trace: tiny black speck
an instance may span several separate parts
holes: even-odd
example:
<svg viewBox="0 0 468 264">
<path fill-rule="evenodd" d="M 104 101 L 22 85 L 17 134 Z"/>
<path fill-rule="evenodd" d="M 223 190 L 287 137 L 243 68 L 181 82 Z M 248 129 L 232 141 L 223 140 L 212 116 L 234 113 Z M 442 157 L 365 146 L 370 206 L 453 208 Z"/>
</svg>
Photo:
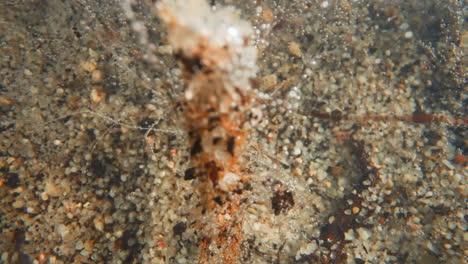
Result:
<svg viewBox="0 0 468 264">
<path fill-rule="evenodd" d="M 220 196 L 217 196 L 212 199 L 219 205 L 223 205 L 223 202 Z"/>
<path fill-rule="evenodd" d="M 201 139 L 197 139 L 192 146 L 190 154 L 192 155 L 190 156 L 194 156 L 201 152 L 203 149 L 201 143 Z"/>
<path fill-rule="evenodd" d="M 365 261 L 359 258 L 355 258 L 355 263 L 358 264 L 365 264 Z"/>
<path fill-rule="evenodd" d="M 234 156 L 234 150 L 235 138 L 233 137 L 229 137 L 227 143 L 227 151 L 232 155 L 230 156 Z"/>
<path fill-rule="evenodd" d="M 217 144 L 221 141 L 221 137 L 214 137 L 212 141 L 212 142 L 215 146 Z"/>
<path fill-rule="evenodd" d="M 19 174 L 15 173 L 8 173 L 7 176 L 7 180 L 5 181 L 5 185 L 11 188 L 16 188 L 20 185 L 20 181 Z"/>
<path fill-rule="evenodd" d="M 190 168 L 185 171 L 184 178 L 186 180 L 191 180 L 196 178 L 195 171 L 196 171 L 195 167 L 191 167 L 193 168 Z"/>
<path fill-rule="evenodd" d="M 177 223 L 173 228 L 173 232 L 175 236 L 180 235 L 184 233 L 186 229 L 186 223 L 184 222 L 181 222 Z"/>
<path fill-rule="evenodd" d="M 291 209 L 294 205 L 295 204 L 292 192 L 286 191 L 277 191 L 274 195 L 271 200 L 272 204 L 272 207 L 274 211 L 275 215 L 279 215 L 281 213 L 285 213 Z"/>
</svg>

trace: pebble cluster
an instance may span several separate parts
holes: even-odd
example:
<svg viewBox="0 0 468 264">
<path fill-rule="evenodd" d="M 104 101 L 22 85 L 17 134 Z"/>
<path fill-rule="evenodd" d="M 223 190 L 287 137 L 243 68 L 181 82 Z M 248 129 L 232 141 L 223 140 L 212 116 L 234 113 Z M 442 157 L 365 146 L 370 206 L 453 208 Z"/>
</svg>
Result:
<svg viewBox="0 0 468 264">
<path fill-rule="evenodd" d="M 249 135 L 250 146 L 242 155 L 251 178 L 242 185 L 242 235 L 240 263 L 464 263 L 467 220 L 465 208 L 466 190 L 466 129 L 464 125 L 452 126 L 446 122 L 424 122 L 428 115 L 442 115 L 450 119 L 464 120 L 466 70 L 462 60 L 467 48 L 468 33 L 462 26 L 466 16 L 459 1 L 366 1 L 344 0 L 288 1 L 217 1 L 210 1 L 215 8 L 233 4 L 254 28 L 253 38 L 258 51 L 257 76 L 250 84 L 258 91 L 253 105 L 263 115 Z M 154 13 L 153 5 L 142 0 L 131 5 L 136 20 L 142 21 L 153 49 L 143 45 L 118 1 L 32 1 L 0 3 L 0 112 L 0 263 L 197 263 L 206 234 L 203 228 L 212 218 L 203 216 L 203 198 L 199 190 L 200 181 L 186 175 L 190 158 L 190 145 L 181 105 L 184 89 L 181 72 L 168 41 L 166 29 Z M 377 116 L 412 118 L 381 118 Z"/>
</svg>

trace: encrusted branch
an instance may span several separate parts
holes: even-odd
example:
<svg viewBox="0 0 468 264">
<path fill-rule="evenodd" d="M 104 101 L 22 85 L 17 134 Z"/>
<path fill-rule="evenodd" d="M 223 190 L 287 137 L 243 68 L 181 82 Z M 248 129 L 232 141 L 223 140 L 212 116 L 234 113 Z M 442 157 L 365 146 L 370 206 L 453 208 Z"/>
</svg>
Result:
<svg viewBox="0 0 468 264">
<path fill-rule="evenodd" d="M 247 180 L 241 155 L 245 147 L 249 129 L 252 125 L 248 117 L 252 107 L 253 95 L 251 80 L 257 74 L 256 59 L 257 51 L 252 42 L 253 30 L 249 23 L 240 19 L 235 9 L 230 7 L 213 10 L 205 0 L 192 0 L 188 1 L 177 0 L 173 1 L 161 1 L 158 5 L 159 15 L 168 27 L 168 39 L 181 66 L 185 85 L 185 118 L 190 144 L 191 167 L 186 171 L 185 179 L 198 178 L 203 183 L 200 189 L 206 209 L 214 213 L 214 227 L 202 245 L 199 262 L 206 263 L 236 263 L 240 255 L 240 246 L 242 242 L 241 223 L 239 215 L 240 207 L 240 193 L 235 191 L 241 189 L 241 183 Z"/>
</svg>

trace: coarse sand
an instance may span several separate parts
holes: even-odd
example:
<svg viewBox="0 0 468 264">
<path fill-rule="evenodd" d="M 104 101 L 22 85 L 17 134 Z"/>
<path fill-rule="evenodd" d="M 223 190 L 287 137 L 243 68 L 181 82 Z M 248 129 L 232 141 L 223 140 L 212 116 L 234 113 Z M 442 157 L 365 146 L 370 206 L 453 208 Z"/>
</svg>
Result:
<svg viewBox="0 0 468 264">
<path fill-rule="evenodd" d="M 233 263 L 454 263 L 465 264 L 467 233 L 467 189 L 466 80 L 468 33 L 465 21 L 468 13 L 462 1 L 415 0 L 373 1 L 349 0 L 277 0 L 251 1 L 215 0 L 209 2 L 215 8 L 235 6 L 241 18 L 253 25 L 258 71 L 251 83 L 256 92 L 254 107 L 258 110 L 259 122 L 250 132 L 247 146 L 242 155 L 248 179 L 238 191 L 242 196 L 236 215 L 227 212 L 217 215 L 236 223 L 234 228 L 226 227 L 224 237 L 241 237 L 240 254 Z M 183 113 L 184 109 L 182 72 L 169 45 L 166 27 L 157 16 L 152 1 L 133 1 L 131 18 L 119 0 L 74 1 L 8 0 L 0 2 L 0 263 L 199 263 L 219 263 L 218 248 L 206 246 L 217 235 L 206 231 L 212 223 L 211 212 L 205 211 L 200 178 L 191 174 L 189 137 Z"/>
</svg>

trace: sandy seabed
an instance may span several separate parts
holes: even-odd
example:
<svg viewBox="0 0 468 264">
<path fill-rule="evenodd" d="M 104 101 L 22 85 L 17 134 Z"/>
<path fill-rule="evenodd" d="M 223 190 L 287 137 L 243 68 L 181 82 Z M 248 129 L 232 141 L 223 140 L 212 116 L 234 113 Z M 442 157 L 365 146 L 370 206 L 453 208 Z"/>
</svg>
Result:
<svg viewBox="0 0 468 264">
<path fill-rule="evenodd" d="M 468 36 L 465 20 L 468 12 L 461 1 L 414 0 L 410 1 L 332 1 L 227 1 L 210 1 L 215 6 L 233 5 L 256 28 L 255 43 L 258 50 L 258 75 L 252 82 L 258 93 L 255 107 L 261 110 L 262 118 L 250 134 L 248 147 L 243 154 L 250 179 L 241 189 L 243 197 L 238 218 L 242 242 L 236 263 L 464 263 L 467 237 L 466 195 L 466 55 Z M 188 177 L 190 146 L 182 112 L 184 84 L 164 27 L 153 11 L 151 1 L 138 1 L 132 8 L 138 21 L 143 21 L 154 49 L 141 44 L 140 36 L 133 31 L 119 1 L 11 1 L 0 2 L 0 263 L 197 263 L 202 255 L 218 263 L 217 248 L 202 248 L 210 236 L 203 227 L 212 224 L 204 212 L 200 186 L 202 179 Z"/>
</svg>

